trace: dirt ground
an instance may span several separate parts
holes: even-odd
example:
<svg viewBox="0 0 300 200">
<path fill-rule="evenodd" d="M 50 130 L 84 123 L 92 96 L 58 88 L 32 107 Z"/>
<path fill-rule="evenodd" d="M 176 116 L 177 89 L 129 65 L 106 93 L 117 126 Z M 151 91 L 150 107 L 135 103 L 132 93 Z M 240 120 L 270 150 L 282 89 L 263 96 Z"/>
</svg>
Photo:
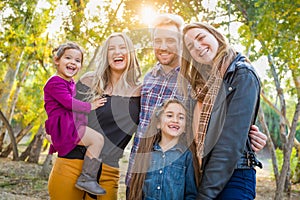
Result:
<svg viewBox="0 0 300 200">
<path fill-rule="evenodd" d="M 24 162 L 16 162 L 9 159 L 0 158 L 0 200 L 45 200 L 49 199 L 47 191 L 47 180 L 39 178 L 39 173 L 42 167 L 41 165 L 31 164 Z M 267 161 L 264 165 L 264 169 L 257 169 L 257 200 L 269 200 L 274 199 L 275 189 L 275 182 L 271 175 L 271 169 Z M 121 169 L 121 176 L 119 192 L 119 199 L 121 200 L 125 199 L 124 196 L 125 187 L 124 186 L 124 181 L 127 165 L 127 158 L 125 157 L 120 161 Z M 291 200 L 300 200 L 300 184 L 292 186 Z"/>
</svg>

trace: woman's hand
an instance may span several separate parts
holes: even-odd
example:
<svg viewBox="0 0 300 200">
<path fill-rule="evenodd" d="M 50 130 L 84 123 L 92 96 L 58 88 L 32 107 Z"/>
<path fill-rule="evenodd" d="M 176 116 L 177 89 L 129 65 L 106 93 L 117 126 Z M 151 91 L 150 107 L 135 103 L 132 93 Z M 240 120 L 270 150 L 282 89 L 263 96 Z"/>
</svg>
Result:
<svg viewBox="0 0 300 200">
<path fill-rule="evenodd" d="M 266 144 L 267 138 L 267 136 L 261 132 L 260 132 L 258 127 L 256 125 L 252 125 L 251 128 L 250 132 L 249 133 L 251 144 L 252 149 L 256 152 L 257 152 L 263 149 Z"/>
</svg>

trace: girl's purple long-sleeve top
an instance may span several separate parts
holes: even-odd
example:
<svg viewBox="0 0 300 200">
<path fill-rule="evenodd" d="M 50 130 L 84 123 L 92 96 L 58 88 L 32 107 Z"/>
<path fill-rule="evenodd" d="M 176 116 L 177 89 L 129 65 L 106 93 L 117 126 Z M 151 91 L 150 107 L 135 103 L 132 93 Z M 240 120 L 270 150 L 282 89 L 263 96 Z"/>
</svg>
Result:
<svg viewBox="0 0 300 200">
<path fill-rule="evenodd" d="M 44 106 L 48 116 L 48 118 L 45 123 L 46 132 L 51 135 L 52 143 L 50 149 L 50 153 L 58 152 L 58 155 L 63 156 L 70 152 L 78 143 L 82 137 L 85 131 L 85 127 L 87 124 L 87 115 L 91 110 L 91 103 L 81 101 L 74 98 L 76 94 L 75 83 L 73 80 L 69 81 L 65 80 L 58 76 L 52 76 L 47 82 L 44 87 Z"/>
</svg>

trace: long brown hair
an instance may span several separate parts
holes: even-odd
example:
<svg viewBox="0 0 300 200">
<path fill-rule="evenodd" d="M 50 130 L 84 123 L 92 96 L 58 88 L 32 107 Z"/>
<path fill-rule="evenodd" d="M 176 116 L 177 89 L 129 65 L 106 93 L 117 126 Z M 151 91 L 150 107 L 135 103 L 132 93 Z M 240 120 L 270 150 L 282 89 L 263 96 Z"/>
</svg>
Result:
<svg viewBox="0 0 300 200">
<path fill-rule="evenodd" d="M 153 146 L 161 140 L 161 131 L 157 129 L 157 124 L 160 122 L 162 113 L 164 113 L 164 111 L 168 106 L 168 105 L 173 103 L 181 105 L 185 109 L 186 113 L 186 125 L 185 132 L 180 136 L 179 143 L 184 145 L 189 148 L 194 154 L 195 150 L 194 138 L 193 136 L 191 126 L 191 119 L 187 110 L 183 103 L 176 99 L 168 99 L 160 106 L 156 107 L 151 117 L 150 123 L 144 136 L 141 140 L 139 146 L 138 150 L 135 156 L 134 161 L 132 177 L 130 182 L 128 200 L 138 200 L 142 199 L 143 194 L 142 190 L 145 178 L 149 167 L 149 163 L 151 159 L 151 153 L 153 150 Z M 198 171 L 197 164 L 198 162 L 193 161 L 196 174 Z M 196 182 L 198 183 L 197 175 L 196 177 Z M 194 160 L 197 158 L 193 155 Z"/>
<path fill-rule="evenodd" d="M 185 26 L 183 30 L 183 37 L 185 37 L 186 33 L 191 29 L 195 28 L 204 29 L 214 36 L 218 42 L 219 46 L 216 56 L 213 61 L 213 66 L 206 65 L 198 62 L 193 59 L 186 45 L 183 41 L 182 57 L 181 63 L 180 74 L 178 77 L 179 87 L 180 85 L 180 90 L 186 97 L 188 93 L 187 89 L 187 85 L 191 85 L 193 90 L 196 91 L 200 89 L 198 88 L 203 88 L 207 81 L 208 76 L 212 75 L 217 76 L 217 73 L 223 75 L 227 68 L 226 64 L 231 63 L 236 56 L 236 52 L 229 44 L 226 39 L 217 29 L 210 25 L 205 23 L 198 22 L 196 23 L 192 23 Z"/>
<path fill-rule="evenodd" d="M 222 83 L 222 79 L 229 65 L 234 59 L 236 56 L 236 52 L 228 43 L 225 37 L 216 29 L 212 26 L 207 24 L 198 22 L 199 23 L 192 23 L 184 27 L 183 32 L 183 37 L 185 37 L 186 33 L 191 29 L 195 28 L 199 29 L 203 29 L 207 31 L 215 37 L 217 41 L 219 46 L 216 55 L 213 59 L 212 65 L 200 63 L 193 59 L 184 41 L 183 47 L 181 67 L 180 72 L 178 77 L 179 89 L 183 94 L 186 98 L 188 95 L 188 85 L 190 84 L 192 88 L 192 97 L 196 99 L 202 105 L 200 113 L 198 125 L 195 131 L 196 153 L 198 160 L 198 167 L 201 168 L 202 164 L 202 160 L 204 148 L 205 139 L 210 117 L 214 103 Z M 203 171 L 199 171 L 200 176 Z"/>
</svg>

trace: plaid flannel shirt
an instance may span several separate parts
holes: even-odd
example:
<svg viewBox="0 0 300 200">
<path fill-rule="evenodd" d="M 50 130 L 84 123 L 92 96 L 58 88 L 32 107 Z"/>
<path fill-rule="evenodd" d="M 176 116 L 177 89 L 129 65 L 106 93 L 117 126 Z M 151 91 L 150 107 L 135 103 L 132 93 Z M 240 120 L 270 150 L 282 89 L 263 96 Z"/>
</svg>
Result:
<svg viewBox="0 0 300 200">
<path fill-rule="evenodd" d="M 134 157 L 139 145 L 141 136 L 144 134 L 149 124 L 151 116 L 153 111 L 157 105 L 161 105 L 165 99 L 175 98 L 182 98 L 177 93 L 177 78 L 180 68 L 179 66 L 173 69 L 167 74 L 163 71 L 161 63 L 157 63 L 152 70 L 145 75 L 141 92 L 141 109 L 139 119 L 139 123 L 137 131 L 135 135 L 134 140 L 129 159 L 128 169 L 125 182 L 128 187 L 130 182 L 131 176 L 131 169 L 134 163 Z"/>
</svg>

